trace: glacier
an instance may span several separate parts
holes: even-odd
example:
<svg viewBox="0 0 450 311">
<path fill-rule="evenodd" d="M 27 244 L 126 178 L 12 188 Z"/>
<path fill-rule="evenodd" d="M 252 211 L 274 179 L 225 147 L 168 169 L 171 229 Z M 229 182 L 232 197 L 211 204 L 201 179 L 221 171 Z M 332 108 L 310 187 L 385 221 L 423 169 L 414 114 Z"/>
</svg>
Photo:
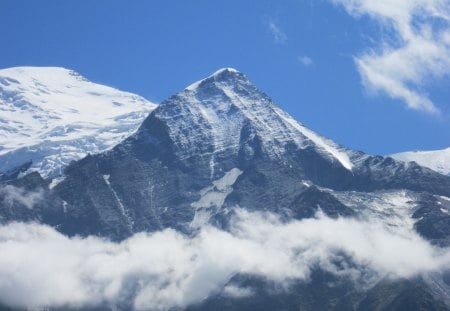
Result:
<svg viewBox="0 0 450 311">
<path fill-rule="evenodd" d="M 15 67 L 0 70 L 0 172 L 5 172 L 31 160 L 32 164 L 29 171 L 38 171 L 43 177 L 56 177 L 61 175 L 64 168 L 72 161 L 80 159 L 90 153 L 98 153 L 109 149 L 133 133 L 144 119 L 157 105 L 137 95 L 92 82 L 72 70 L 58 67 Z"/>
</svg>

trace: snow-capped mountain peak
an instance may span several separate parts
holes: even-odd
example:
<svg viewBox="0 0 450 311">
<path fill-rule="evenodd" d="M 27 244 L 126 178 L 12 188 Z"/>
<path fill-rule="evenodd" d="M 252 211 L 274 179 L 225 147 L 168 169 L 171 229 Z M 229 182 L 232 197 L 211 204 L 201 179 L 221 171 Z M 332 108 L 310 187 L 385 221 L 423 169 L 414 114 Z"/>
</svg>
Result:
<svg viewBox="0 0 450 311">
<path fill-rule="evenodd" d="M 209 80 L 220 81 L 234 79 L 232 78 L 244 77 L 244 75 L 234 68 L 226 67 L 218 70 L 206 78 L 203 79 L 196 82 L 195 82 L 187 87 L 186 90 L 195 91 L 200 85 L 202 83 Z"/>
<path fill-rule="evenodd" d="M 176 143 L 180 158 L 186 158 L 194 155 L 198 155 L 210 157 L 211 169 L 213 175 L 216 159 L 220 153 L 227 152 L 238 153 L 242 145 L 243 133 L 247 133 L 246 139 L 252 139 L 257 136 L 261 142 L 266 154 L 274 158 L 281 158 L 292 143 L 299 148 L 313 148 L 326 159 L 332 162 L 337 163 L 347 169 L 352 171 L 351 151 L 344 148 L 310 130 L 290 116 L 276 105 L 269 97 L 258 89 L 246 76 L 235 69 L 229 68 L 223 68 L 204 79 L 190 85 L 185 89 L 162 103 L 155 111 L 155 117 L 166 122 L 169 134 Z"/>
<path fill-rule="evenodd" d="M 146 116 L 155 108 L 154 104 L 137 95 L 91 82 L 74 71 L 58 67 L 16 67 L 0 70 L 0 171 L 5 171 L 10 168 L 32 160 L 33 164 L 31 169 L 40 171 L 44 176 L 53 176 L 71 161 L 82 157 L 89 153 L 96 153 L 110 148 L 132 133 Z"/>
</svg>

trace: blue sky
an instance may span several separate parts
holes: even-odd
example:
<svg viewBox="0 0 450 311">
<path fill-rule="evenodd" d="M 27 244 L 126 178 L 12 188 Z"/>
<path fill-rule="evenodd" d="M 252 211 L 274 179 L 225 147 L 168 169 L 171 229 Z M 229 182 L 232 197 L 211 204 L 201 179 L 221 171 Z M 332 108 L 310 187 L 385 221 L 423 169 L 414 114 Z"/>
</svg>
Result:
<svg viewBox="0 0 450 311">
<path fill-rule="evenodd" d="M 116 0 L 42 1 L 0 0 L 0 68 L 16 66 L 60 66 L 76 70 L 90 80 L 139 94 L 153 101 L 158 102 L 222 67 L 233 67 L 244 73 L 286 111 L 315 131 L 349 147 L 374 154 L 385 154 L 408 150 L 445 148 L 450 146 L 450 78 L 450 37 L 447 0 L 417 1 L 420 7 L 412 7 L 400 1 L 381 0 L 377 2 L 362 0 L 208 1 L 204 0 L 180 1 L 120 1 Z M 433 6 L 433 2 L 444 4 L 445 8 Z"/>
</svg>

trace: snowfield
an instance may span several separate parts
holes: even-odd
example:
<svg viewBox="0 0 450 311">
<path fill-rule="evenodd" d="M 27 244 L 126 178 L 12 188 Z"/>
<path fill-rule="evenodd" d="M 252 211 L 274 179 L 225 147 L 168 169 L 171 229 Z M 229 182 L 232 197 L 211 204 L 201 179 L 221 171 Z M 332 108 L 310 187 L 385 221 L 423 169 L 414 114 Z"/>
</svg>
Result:
<svg viewBox="0 0 450 311">
<path fill-rule="evenodd" d="M 56 67 L 17 67 L 0 70 L 0 173 L 31 160 L 34 162 L 30 170 L 36 170 L 46 177 L 58 176 L 63 168 L 72 161 L 79 159 L 90 153 L 96 153 L 109 149 L 134 132 L 145 118 L 156 106 L 140 96 L 91 82 L 72 70 Z"/>
<path fill-rule="evenodd" d="M 394 159 L 407 162 L 413 161 L 422 166 L 427 167 L 442 174 L 446 175 L 450 175 L 450 147 L 442 150 L 428 151 L 416 151 L 399 153 L 391 155 Z"/>
</svg>

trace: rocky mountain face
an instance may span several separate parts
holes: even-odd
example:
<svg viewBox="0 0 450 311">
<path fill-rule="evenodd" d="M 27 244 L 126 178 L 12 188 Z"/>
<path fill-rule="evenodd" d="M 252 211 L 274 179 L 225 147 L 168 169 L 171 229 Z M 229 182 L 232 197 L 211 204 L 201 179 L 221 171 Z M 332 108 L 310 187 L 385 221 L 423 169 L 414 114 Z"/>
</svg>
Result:
<svg viewBox="0 0 450 311">
<path fill-rule="evenodd" d="M 0 70 L 0 172 L 6 172 L 31 160 L 30 171 L 36 171 L 45 177 L 58 177 L 71 161 L 78 160 L 90 153 L 99 153 L 112 147 L 133 133 L 148 114 L 157 106 L 137 95 L 125 92 L 89 81 L 74 71 L 57 67 L 17 67 Z"/>
<path fill-rule="evenodd" d="M 121 239 L 141 230 L 156 230 L 169 227 L 186 232 L 206 221 L 219 221 L 237 205 L 253 210 L 271 211 L 287 216 L 313 215 L 313 211 L 307 212 L 303 208 L 316 209 L 318 205 L 329 215 L 348 215 L 352 212 L 339 204 L 331 192 L 349 191 L 367 192 L 389 190 L 405 190 L 425 192 L 435 195 L 450 196 L 450 179 L 414 163 L 405 163 L 378 156 L 371 156 L 347 149 L 311 131 L 284 112 L 242 74 L 232 69 L 223 69 L 162 102 L 147 118 L 136 133 L 109 151 L 101 154 L 90 156 L 68 167 L 65 179 L 53 190 L 68 206 L 67 214 L 76 213 L 76 227 L 79 232 L 61 228 L 64 233 L 96 234 Z M 325 205 L 323 200 L 336 201 Z M 325 195 L 323 189 L 332 190 Z M 85 225 L 94 221 L 95 225 Z"/>
<path fill-rule="evenodd" d="M 65 171 L 63 180 L 52 188 L 36 173 L 20 178 L 12 172 L 2 175 L 0 201 L 5 208 L 0 209 L 2 222 L 35 220 L 52 225 L 65 235 L 96 235 L 119 241 L 141 231 L 155 231 L 170 227 L 191 236 L 205 224 L 212 224 L 227 231 L 230 217 L 238 207 L 253 211 L 267 211 L 279 215 L 284 220 L 311 218 L 319 212 L 332 218 L 369 216 L 380 219 L 393 226 L 409 225 L 435 245 L 450 246 L 450 178 L 413 162 L 407 163 L 388 157 L 372 156 L 343 147 L 315 133 L 291 117 L 251 83 L 245 75 L 233 69 L 225 68 L 190 86 L 161 103 L 143 122 L 135 133 L 108 151 L 90 155 L 69 165 Z M 287 294 L 270 294 L 266 281 L 247 275 L 236 275 L 229 281 L 252 285 L 258 292 L 249 299 L 227 298 L 219 293 L 192 309 L 252 310 L 257 309 L 270 310 L 282 305 L 284 309 L 319 310 L 363 310 L 397 310 L 443 310 L 449 307 L 450 281 L 442 275 L 415 281 L 384 281 L 363 292 L 348 281 L 343 281 L 318 269 L 310 283 L 299 283 Z M 39 197 L 39 207 L 30 210 L 24 200 L 11 199 L 11 189 Z M 385 291 L 392 293 L 387 301 Z"/>
</svg>

